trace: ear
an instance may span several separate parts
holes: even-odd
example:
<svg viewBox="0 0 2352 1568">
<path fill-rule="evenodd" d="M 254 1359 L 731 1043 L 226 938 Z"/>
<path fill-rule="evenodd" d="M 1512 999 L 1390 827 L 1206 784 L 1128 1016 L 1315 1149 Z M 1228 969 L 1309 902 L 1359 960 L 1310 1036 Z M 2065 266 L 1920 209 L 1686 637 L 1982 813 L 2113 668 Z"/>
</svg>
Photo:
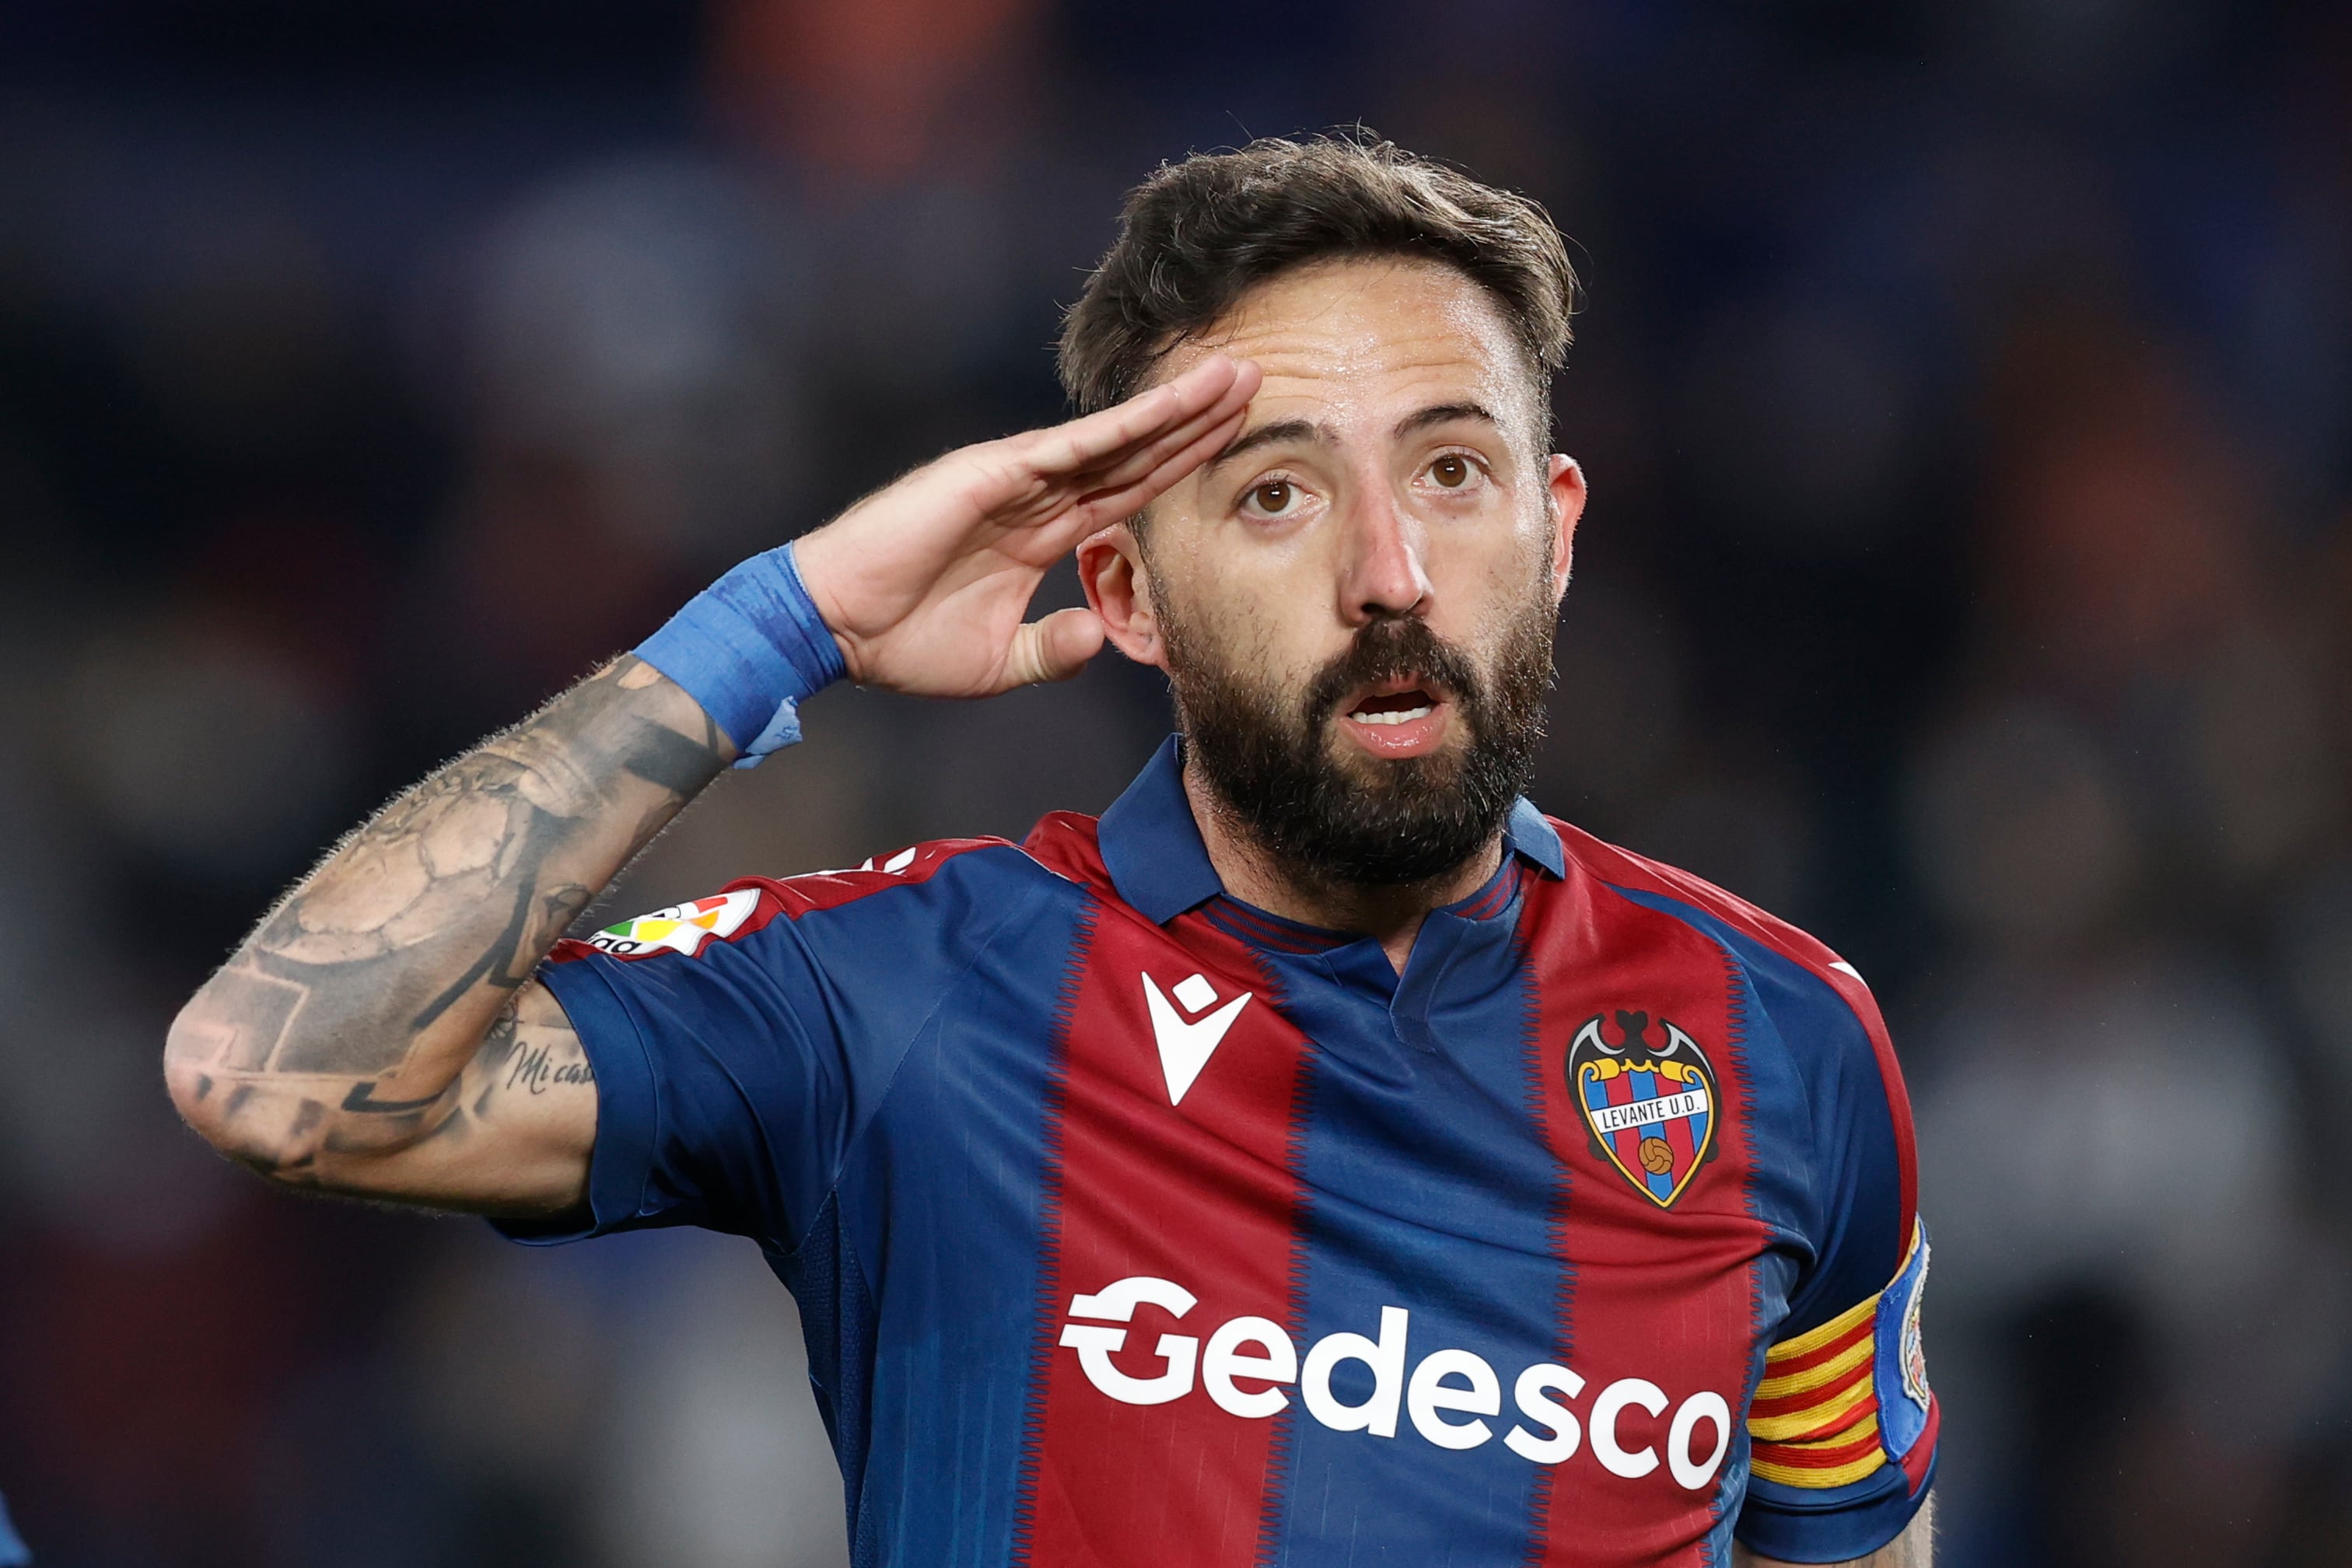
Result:
<svg viewBox="0 0 2352 1568">
<path fill-rule="evenodd" d="M 1570 578 L 1573 537 L 1587 501 L 1587 489 L 1580 466 L 1570 457 L 1554 453 L 1549 459 L 1549 492 L 1556 523 L 1552 567 L 1554 602 L 1558 603 L 1564 595 Z"/>
<path fill-rule="evenodd" d="M 1078 574 L 1089 605 L 1102 622 L 1108 639 L 1132 661 L 1165 669 L 1166 658 L 1158 619 L 1152 603 L 1151 585 L 1139 544 L 1129 526 L 1124 521 L 1088 537 L 1077 546 L 1076 553 Z"/>
</svg>

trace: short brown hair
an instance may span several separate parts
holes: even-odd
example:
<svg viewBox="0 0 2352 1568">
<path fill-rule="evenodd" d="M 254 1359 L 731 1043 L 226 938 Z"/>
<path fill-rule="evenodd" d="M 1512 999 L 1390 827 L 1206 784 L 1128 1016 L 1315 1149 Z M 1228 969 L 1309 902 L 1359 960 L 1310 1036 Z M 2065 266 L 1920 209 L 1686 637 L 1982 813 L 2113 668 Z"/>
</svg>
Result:
<svg viewBox="0 0 2352 1568">
<path fill-rule="evenodd" d="M 1083 413 L 1108 407 L 1134 394 L 1165 353 L 1221 319 L 1250 288 L 1303 264 L 1357 256 L 1419 257 L 1452 266 L 1494 297 L 1528 360 L 1548 435 L 1550 373 L 1560 367 L 1569 343 L 1576 279 L 1561 236 L 1539 204 L 1364 133 L 1341 133 L 1303 140 L 1261 139 L 1235 152 L 1196 155 L 1165 165 L 1128 195 L 1119 236 L 1066 317 L 1057 362 L 1063 386 Z"/>
</svg>

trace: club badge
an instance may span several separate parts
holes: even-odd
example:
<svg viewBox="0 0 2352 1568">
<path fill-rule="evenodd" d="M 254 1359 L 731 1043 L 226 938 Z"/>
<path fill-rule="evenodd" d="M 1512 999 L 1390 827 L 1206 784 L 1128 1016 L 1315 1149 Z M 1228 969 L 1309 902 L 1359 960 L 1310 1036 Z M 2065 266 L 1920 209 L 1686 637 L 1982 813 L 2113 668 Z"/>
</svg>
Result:
<svg viewBox="0 0 2352 1568">
<path fill-rule="evenodd" d="M 1615 1011 L 1616 1044 L 1609 1042 L 1606 1016 L 1596 1016 L 1577 1030 L 1566 1057 L 1568 1084 L 1598 1152 L 1638 1190 L 1662 1208 L 1672 1208 L 1712 1154 L 1719 1102 L 1716 1074 L 1698 1044 L 1675 1025 L 1641 1011 Z"/>
</svg>

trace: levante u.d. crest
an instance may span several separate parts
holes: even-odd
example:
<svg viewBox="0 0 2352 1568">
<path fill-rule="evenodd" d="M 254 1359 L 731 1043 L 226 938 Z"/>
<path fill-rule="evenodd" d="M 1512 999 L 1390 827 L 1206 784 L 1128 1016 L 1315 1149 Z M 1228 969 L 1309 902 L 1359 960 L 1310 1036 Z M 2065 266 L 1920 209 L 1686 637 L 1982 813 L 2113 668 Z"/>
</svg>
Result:
<svg viewBox="0 0 2352 1568">
<path fill-rule="evenodd" d="M 1608 1015 L 1597 1015 L 1581 1026 L 1571 1040 L 1565 1065 L 1569 1087 L 1599 1152 L 1639 1191 L 1663 1209 L 1675 1205 L 1713 1152 L 1720 1098 L 1715 1071 L 1696 1039 L 1674 1024 L 1643 1012 L 1614 1012 L 1615 1044 L 1611 1042 Z"/>
</svg>

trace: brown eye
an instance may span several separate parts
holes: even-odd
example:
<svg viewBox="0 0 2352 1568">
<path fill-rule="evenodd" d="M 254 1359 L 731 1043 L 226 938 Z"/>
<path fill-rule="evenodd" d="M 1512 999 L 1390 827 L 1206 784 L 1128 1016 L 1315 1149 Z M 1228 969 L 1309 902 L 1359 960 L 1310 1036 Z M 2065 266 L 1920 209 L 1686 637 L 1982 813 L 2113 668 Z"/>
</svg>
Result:
<svg viewBox="0 0 2352 1568">
<path fill-rule="evenodd" d="M 1269 514 L 1278 514 L 1288 509 L 1294 498 L 1294 488 L 1288 480 L 1269 480 L 1254 488 L 1252 495 L 1259 510 Z"/>
<path fill-rule="evenodd" d="M 1432 466 L 1431 474 L 1435 482 L 1443 488 L 1459 488 L 1467 483 L 1471 476 L 1470 466 L 1466 459 L 1457 455 L 1446 455 L 1437 459 Z"/>
</svg>

